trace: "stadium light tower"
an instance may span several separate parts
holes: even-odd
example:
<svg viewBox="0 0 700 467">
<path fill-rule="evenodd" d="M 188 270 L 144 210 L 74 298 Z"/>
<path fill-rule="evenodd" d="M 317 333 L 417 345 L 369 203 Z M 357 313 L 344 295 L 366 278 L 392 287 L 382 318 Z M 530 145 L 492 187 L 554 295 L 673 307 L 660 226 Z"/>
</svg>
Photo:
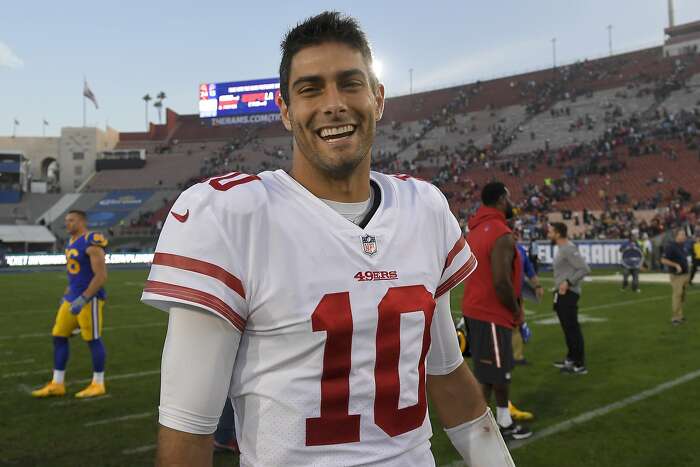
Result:
<svg viewBox="0 0 700 467">
<path fill-rule="evenodd" d="M 556 37 L 551 39 L 552 45 L 552 52 L 553 64 L 553 68 L 556 68 Z"/>
<path fill-rule="evenodd" d="M 409 68 L 409 94 L 413 95 L 413 68 Z"/>
<path fill-rule="evenodd" d="M 675 20 L 674 7 L 673 0 L 668 0 L 668 7 L 669 27 L 671 28 L 675 26 Z"/>
<path fill-rule="evenodd" d="M 614 55 L 613 54 L 612 37 L 612 33 L 613 25 L 608 25 L 607 27 L 608 33 L 609 53 L 610 56 Z"/>
</svg>

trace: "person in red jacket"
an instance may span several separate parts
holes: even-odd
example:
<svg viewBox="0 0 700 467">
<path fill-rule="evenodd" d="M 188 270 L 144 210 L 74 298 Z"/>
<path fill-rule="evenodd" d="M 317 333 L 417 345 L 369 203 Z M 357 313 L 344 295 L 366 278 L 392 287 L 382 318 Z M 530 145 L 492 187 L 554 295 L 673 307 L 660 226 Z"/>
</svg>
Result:
<svg viewBox="0 0 700 467">
<path fill-rule="evenodd" d="M 481 193 L 482 204 L 468 223 L 467 241 L 480 266 L 465 281 L 462 309 L 468 328 L 475 376 L 482 386 L 487 401 L 495 394 L 498 424 L 505 439 L 525 439 L 533 434 L 527 427 L 513 422 L 509 409 L 509 387 L 513 365 L 512 334 L 514 326 L 522 320 L 519 300 L 523 271 L 513 234 L 506 221 L 513 217 L 513 207 L 508 190 L 502 182 L 491 182 L 484 186 Z"/>
</svg>

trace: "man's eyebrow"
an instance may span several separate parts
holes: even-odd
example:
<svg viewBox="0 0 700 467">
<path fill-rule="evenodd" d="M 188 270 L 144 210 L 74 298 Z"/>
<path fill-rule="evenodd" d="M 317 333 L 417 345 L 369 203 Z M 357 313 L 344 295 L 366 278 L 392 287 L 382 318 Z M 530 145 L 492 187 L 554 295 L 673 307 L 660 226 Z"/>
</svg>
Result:
<svg viewBox="0 0 700 467">
<path fill-rule="evenodd" d="M 293 82 L 292 87 L 296 87 L 300 84 L 306 83 L 313 84 L 317 84 L 323 82 L 323 78 L 321 76 L 317 75 L 309 75 L 305 76 L 302 76 L 298 78 Z"/>
<path fill-rule="evenodd" d="M 292 88 L 296 87 L 301 84 L 318 84 L 323 82 L 325 80 L 319 75 L 307 75 L 297 78 L 292 84 Z M 361 75 L 365 78 L 365 72 L 357 67 L 352 69 L 344 70 L 337 73 L 336 78 L 339 79 L 346 79 L 356 75 Z"/>
<path fill-rule="evenodd" d="M 337 74 L 337 78 L 342 79 L 346 79 L 352 76 L 357 75 L 361 75 L 365 78 L 365 74 L 364 71 L 360 69 L 355 68 L 353 69 L 345 70 L 340 72 Z"/>
</svg>

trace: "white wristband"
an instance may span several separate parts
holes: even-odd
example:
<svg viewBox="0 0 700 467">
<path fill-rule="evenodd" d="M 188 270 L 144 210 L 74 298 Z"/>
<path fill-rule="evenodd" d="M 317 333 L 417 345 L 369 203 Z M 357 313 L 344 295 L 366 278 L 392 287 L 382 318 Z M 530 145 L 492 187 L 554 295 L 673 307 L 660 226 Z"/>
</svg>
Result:
<svg viewBox="0 0 700 467">
<path fill-rule="evenodd" d="M 489 408 L 487 408 L 486 412 L 478 418 L 452 428 L 444 429 L 447 435 L 468 466 L 473 467 L 515 467 L 514 462 L 502 437 L 498 427 Z"/>
</svg>

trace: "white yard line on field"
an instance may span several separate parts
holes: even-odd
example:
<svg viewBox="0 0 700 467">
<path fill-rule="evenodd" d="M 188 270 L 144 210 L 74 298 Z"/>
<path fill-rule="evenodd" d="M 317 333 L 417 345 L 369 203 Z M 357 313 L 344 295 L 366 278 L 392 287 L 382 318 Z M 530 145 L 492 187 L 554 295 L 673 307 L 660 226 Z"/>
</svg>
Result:
<svg viewBox="0 0 700 467">
<path fill-rule="evenodd" d="M 582 311 L 587 311 L 610 308 L 618 306 L 653 301 L 664 300 L 668 300 L 670 305 L 671 300 L 671 296 L 669 292 L 669 294 L 660 295 L 632 300 L 627 300 L 623 301 L 599 305 L 584 307 L 579 310 Z M 700 293 L 700 291 L 692 291 L 685 294 L 688 295 L 695 295 Z"/>
<path fill-rule="evenodd" d="M 107 375 L 106 378 L 107 382 L 124 379 L 132 379 L 160 374 L 160 370 L 149 370 L 149 371 L 112 375 Z M 45 373 L 47 378 L 51 376 L 51 370 L 43 369 L 45 370 L 40 370 L 28 372 L 14 373 L 6 374 L 1 377 L 6 378 L 18 376 L 23 376 L 31 374 L 38 374 Z M 19 384 L 14 387 L 21 392 L 30 394 L 33 389 L 37 389 L 25 384 Z M 87 379 L 76 380 L 66 384 L 68 387 L 91 382 L 93 378 L 85 378 Z M 14 392 L 14 390 L 8 390 L 4 391 L 0 391 L 0 395 L 7 393 Z"/>
<path fill-rule="evenodd" d="M 136 414 L 132 414 L 114 418 L 104 419 L 86 423 L 82 426 L 87 427 L 109 424 L 122 421 L 152 417 L 155 413 L 154 411 L 145 412 Z"/>
<path fill-rule="evenodd" d="M 125 329 L 134 329 L 148 327 L 160 327 L 167 326 L 167 322 L 163 321 L 164 322 L 155 322 L 139 324 L 128 325 L 114 326 L 108 326 L 103 328 L 103 331 L 109 331 Z M 52 333 L 30 333 L 28 334 L 10 335 L 0 336 L 0 340 L 22 339 L 29 338 L 46 337 L 50 337 Z"/>
<path fill-rule="evenodd" d="M 81 404 L 104 400 L 109 399 L 113 396 L 110 394 L 105 394 L 107 395 L 97 397 L 77 399 L 77 398 L 56 402 L 49 404 L 52 407 L 69 406 L 73 406 L 77 404 Z"/>
<path fill-rule="evenodd" d="M 10 373 L 3 374 L 1 378 L 6 378 L 19 377 L 29 375 L 40 374 L 44 373 L 48 376 L 50 376 L 52 370 L 48 369 L 45 368 L 40 370 L 26 371 Z"/>
<path fill-rule="evenodd" d="M 22 364 L 35 362 L 35 359 L 31 358 L 27 359 L 8 362 L 0 362 L 0 366 L 10 366 Z"/>
<path fill-rule="evenodd" d="M 700 368 L 673 380 L 661 384 L 621 400 L 582 414 L 576 417 L 554 425 L 539 431 L 530 438 L 523 440 L 511 443 L 510 448 L 512 450 L 525 446 L 535 441 L 573 428 L 577 425 L 584 423 L 596 418 L 606 415 L 611 412 L 628 406 L 666 391 L 680 385 L 700 377 Z"/>
<path fill-rule="evenodd" d="M 150 445 L 147 445 L 135 448 L 128 449 L 122 450 L 122 454 L 126 455 L 130 455 L 143 453 L 148 452 L 155 450 L 157 446 L 154 444 Z"/>
<path fill-rule="evenodd" d="M 612 308 L 641 303 L 653 301 L 666 300 L 671 301 L 670 293 L 669 295 L 663 294 L 665 295 L 655 295 L 655 296 L 609 303 L 605 304 L 578 308 L 580 312 L 591 311 L 602 309 Z M 555 311 L 538 313 L 532 315 L 526 315 L 528 320 L 553 315 Z M 685 294 L 688 295 L 693 295 L 700 294 L 700 291 L 692 291 Z"/>
<path fill-rule="evenodd" d="M 19 315 L 23 315 L 28 314 L 28 315 L 35 314 L 56 314 L 58 306 L 56 309 L 49 309 L 51 308 L 36 310 L 23 310 L 4 312 L 0 313 L 0 317 Z"/>
<path fill-rule="evenodd" d="M 700 369 L 699 369 L 672 380 L 661 384 L 613 403 L 601 407 L 535 432 L 533 436 L 527 439 L 509 443 L 509 449 L 513 451 L 536 441 L 571 429 L 579 425 L 635 403 L 662 393 L 677 386 L 696 379 L 700 377 Z M 440 467 L 463 467 L 465 464 L 461 461 L 455 461 L 444 465 Z"/>
<path fill-rule="evenodd" d="M 112 375 L 107 374 L 105 377 L 106 382 L 124 379 L 130 379 L 153 375 L 160 374 L 160 369 L 156 370 L 152 370 L 132 373 Z M 88 379 L 77 380 L 67 384 L 69 386 L 88 383 L 92 381 L 92 378 L 86 378 Z"/>
</svg>

